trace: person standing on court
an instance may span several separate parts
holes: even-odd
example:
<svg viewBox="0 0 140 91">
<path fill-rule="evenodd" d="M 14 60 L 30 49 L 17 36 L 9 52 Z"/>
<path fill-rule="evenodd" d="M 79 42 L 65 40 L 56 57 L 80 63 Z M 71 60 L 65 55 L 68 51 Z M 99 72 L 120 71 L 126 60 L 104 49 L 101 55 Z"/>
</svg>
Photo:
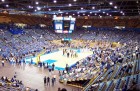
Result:
<svg viewBox="0 0 140 91">
<path fill-rule="evenodd" d="M 4 60 L 0 61 L 2 62 L 2 66 L 4 67 Z"/>
<path fill-rule="evenodd" d="M 54 71 L 55 67 L 54 62 L 52 65 L 52 71 Z"/>
<path fill-rule="evenodd" d="M 68 51 L 67 56 L 69 59 L 69 55 L 70 55 Z"/>
<path fill-rule="evenodd" d="M 54 73 L 53 77 L 54 79 L 54 84 L 56 81 L 56 75 Z"/>
<path fill-rule="evenodd" d="M 49 85 L 50 87 L 50 77 L 47 77 L 47 87 Z"/>
<path fill-rule="evenodd" d="M 44 80 L 44 85 L 46 85 L 46 80 L 47 80 L 45 75 Z"/>
<path fill-rule="evenodd" d="M 54 77 L 50 80 L 52 80 L 52 86 L 54 86 Z"/>
</svg>

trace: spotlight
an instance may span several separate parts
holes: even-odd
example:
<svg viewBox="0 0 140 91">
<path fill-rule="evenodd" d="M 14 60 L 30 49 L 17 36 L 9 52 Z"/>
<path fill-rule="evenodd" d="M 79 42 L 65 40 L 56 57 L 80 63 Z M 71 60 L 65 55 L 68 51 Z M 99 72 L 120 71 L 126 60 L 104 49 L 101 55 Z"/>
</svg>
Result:
<svg viewBox="0 0 140 91">
<path fill-rule="evenodd" d="M 1 0 L 3 2 L 6 0 Z"/>
<path fill-rule="evenodd" d="M 114 6 L 115 9 L 117 9 L 117 6 Z"/>
<path fill-rule="evenodd" d="M 39 7 L 37 7 L 37 10 L 41 10 L 41 8 Z"/>
<path fill-rule="evenodd" d="M 95 9 L 94 5 L 92 8 L 93 9 Z"/>
<path fill-rule="evenodd" d="M 119 13 L 124 13 L 122 11 Z"/>
<path fill-rule="evenodd" d="M 113 2 L 108 3 L 111 5 L 113 5 Z"/>
<path fill-rule="evenodd" d="M 69 4 L 69 6 L 72 6 L 72 4 Z"/>
<path fill-rule="evenodd" d="M 8 3 L 6 6 L 7 7 L 9 7 Z"/>
<path fill-rule="evenodd" d="M 49 10 L 50 11 L 51 11 L 50 7 Z"/>
<path fill-rule="evenodd" d="M 40 2 L 36 2 L 34 3 L 38 5 L 39 3 Z"/>
<path fill-rule="evenodd" d="M 55 0 L 52 2 L 56 3 L 58 1 Z"/>
</svg>

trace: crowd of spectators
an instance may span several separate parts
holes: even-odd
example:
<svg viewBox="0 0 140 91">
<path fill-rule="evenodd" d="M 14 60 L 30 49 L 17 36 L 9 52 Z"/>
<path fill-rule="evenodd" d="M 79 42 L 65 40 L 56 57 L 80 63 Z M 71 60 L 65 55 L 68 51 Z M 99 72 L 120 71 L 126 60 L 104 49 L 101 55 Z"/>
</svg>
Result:
<svg viewBox="0 0 140 91">
<path fill-rule="evenodd" d="M 122 60 L 129 60 L 129 59 L 132 55 L 130 54 L 132 53 L 134 54 L 133 57 L 138 57 L 138 52 L 136 52 L 140 50 L 129 50 L 128 48 L 124 50 L 124 48 L 109 48 L 105 49 L 101 48 L 95 48 L 97 47 L 93 48 L 92 47 L 93 54 L 90 56 L 76 63 L 76 66 L 72 67 L 70 71 L 68 73 L 70 74 L 63 74 L 61 78 L 65 79 L 66 78 L 68 79 L 66 80 L 75 79 L 80 79 L 81 76 L 84 79 L 88 78 L 89 79 L 95 75 L 96 73 L 97 75 L 97 71 L 94 72 L 94 70 L 100 69 L 99 73 L 101 73 L 102 72 L 104 68 L 109 69 L 117 63 L 121 63 L 125 61 Z M 125 71 L 129 71 L 130 67 L 131 69 L 132 67 L 131 63 L 128 67 L 126 66 L 123 67 L 128 69 Z M 123 71 L 123 68 L 122 69 Z"/>
<path fill-rule="evenodd" d="M 51 49 L 55 49 L 52 47 L 56 47 L 56 49 L 58 45 L 53 44 L 51 41 L 51 40 L 55 40 L 65 38 L 80 39 L 87 40 L 102 41 L 113 42 L 126 43 L 127 45 L 130 44 L 136 44 L 140 43 L 139 39 L 140 37 L 139 33 L 138 33 L 134 31 L 124 31 L 126 32 L 119 30 L 111 31 L 104 30 L 106 31 L 101 30 L 85 31 L 81 30 L 75 31 L 71 34 L 57 34 L 51 31 L 44 29 L 43 30 L 39 29 L 25 29 L 23 34 L 14 35 L 9 32 L 8 30 L 2 29 L 0 31 L 0 44 L 1 42 L 0 49 L 0 55 L 5 56 L 10 56 L 9 52 L 15 56 L 20 56 L 24 55 L 33 54 L 40 51 L 44 47 L 48 49 L 49 52 Z"/>
<path fill-rule="evenodd" d="M 90 48 L 93 52 L 94 53 L 90 56 L 77 62 L 75 66 L 71 67 L 69 71 L 64 71 L 60 77 L 60 81 L 64 82 L 65 84 L 68 82 L 77 81 L 81 80 L 90 79 L 97 76 L 98 75 L 104 74 L 105 68 L 108 72 L 107 76 L 108 74 L 107 80 L 109 80 L 113 73 L 114 72 L 118 69 L 114 68 L 118 65 L 123 65 L 119 68 L 121 68 L 119 72 L 120 73 L 115 76 L 121 75 L 120 77 L 122 77 L 127 76 L 124 74 L 131 75 L 132 75 L 134 67 L 135 67 L 134 61 L 139 59 L 140 55 L 140 51 L 139 46 L 140 43 L 139 38 L 140 37 L 138 32 L 128 31 L 90 31 L 86 31 L 86 32 L 82 34 L 81 39 L 86 40 L 104 41 L 112 42 L 116 42 L 122 44 L 124 44 L 120 46 L 115 48 L 110 45 L 106 47 L 99 47 L 98 45 Z M 106 77 L 100 77 L 99 82 L 102 82 L 105 78 Z M 114 77 L 113 79 L 117 79 L 118 78 Z M 132 63 L 128 63 L 131 62 L 132 60 Z M 112 80 L 111 84 L 113 82 Z M 92 91 L 94 89 L 90 90 Z M 97 84 L 92 84 L 95 85 Z M 127 89 L 129 88 L 128 86 Z M 94 41 L 90 41 L 92 42 Z"/>
<path fill-rule="evenodd" d="M 13 78 L 9 78 L 5 76 L 2 76 L 0 80 L 0 91 L 35 91 L 35 90 L 28 87 L 25 87 L 23 83 L 21 82 L 23 81 L 19 81 L 16 77 L 15 75 Z"/>
<path fill-rule="evenodd" d="M 96 46 L 88 48 L 93 52 L 93 54 L 83 59 L 76 63 L 77 64 L 69 69 L 61 73 L 60 80 L 67 81 L 83 79 L 90 79 L 94 76 L 99 75 L 103 73 L 105 67 L 108 71 L 111 67 L 113 67 L 118 63 L 124 63 L 120 73 L 118 74 L 120 75 L 124 73 L 125 70 L 128 74 L 130 70 L 132 70 L 133 65 L 131 64 L 127 65 L 126 67 L 125 63 L 133 58 L 134 61 L 139 56 L 140 52 L 139 46 L 140 44 L 140 36 L 138 32 L 132 31 L 128 31 L 114 30 L 116 31 L 108 30 L 93 30 L 87 31 L 81 30 L 75 31 L 71 34 L 57 34 L 51 31 L 44 29 L 43 30 L 39 29 L 26 29 L 25 28 L 24 33 L 16 35 L 11 34 L 8 30 L 4 29 L 0 29 L 0 55 L 9 60 L 24 60 L 23 58 L 29 55 L 30 57 L 30 55 L 34 56 L 39 52 L 45 47 L 48 53 L 49 52 L 62 46 L 57 45 L 53 43 L 52 44 L 52 40 L 60 40 L 63 38 L 68 38 L 86 40 L 92 40 L 88 42 L 83 42 L 88 45 L 90 43 L 94 41 L 106 41 L 106 42 L 110 43 L 115 42 L 123 45 L 120 46 L 115 48 L 110 45 L 106 47 L 100 47 Z M 17 59 L 13 59 L 13 55 L 15 58 Z M 103 45 L 107 45 L 107 43 L 106 44 Z"/>
<path fill-rule="evenodd" d="M 49 31 L 47 30 L 35 30 L 31 29 L 29 30 L 25 30 L 25 33 L 16 35 L 11 34 L 8 30 L 5 30 L 1 29 L 0 32 L 0 44 L 1 42 L 0 49 L 0 55 L 4 57 L 4 58 L 8 58 L 12 56 L 17 57 L 19 59 L 25 56 L 25 55 L 28 56 L 33 56 L 40 52 L 44 47 L 48 50 L 46 51 L 49 52 L 52 50 L 57 48 L 57 46 L 49 41 L 55 38 L 53 38 L 54 35 L 49 33 Z"/>
</svg>

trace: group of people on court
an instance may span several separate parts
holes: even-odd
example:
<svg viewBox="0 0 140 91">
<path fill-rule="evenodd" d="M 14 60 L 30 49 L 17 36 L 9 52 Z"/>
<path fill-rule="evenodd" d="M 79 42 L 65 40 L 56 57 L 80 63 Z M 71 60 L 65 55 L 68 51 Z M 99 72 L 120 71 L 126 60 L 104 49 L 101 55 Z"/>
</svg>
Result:
<svg viewBox="0 0 140 91">
<path fill-rule="evenodd" d="M 78 56 L 77 52 L 71 49 L 63 49 L 63 55 L 66 55 L 69 59 L 70 57 L 73 58 L 78 57 Z"/>
<path fill-rule="evenodd" d="M 56 77 L 49 78 L 51 77 L 48 76 L 47 78 L 45 75 L 44 80 L 44 85 L 50 86 L 51 83 L 53 87 L 56 81 Z"/>
</svg>

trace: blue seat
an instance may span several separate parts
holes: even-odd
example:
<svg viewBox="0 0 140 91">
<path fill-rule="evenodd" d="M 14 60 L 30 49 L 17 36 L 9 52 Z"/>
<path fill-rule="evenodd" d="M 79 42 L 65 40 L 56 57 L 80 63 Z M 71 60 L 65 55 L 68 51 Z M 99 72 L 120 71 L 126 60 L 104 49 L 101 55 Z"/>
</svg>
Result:
<svg viewBox="0 0 140 91">
<path fill-rule="evenodd" d="M 102 91 L 103 87 L 105 86 L 105 82 L 104 82 L 100 83 L 100 85 L 98 91 Z"/>
<path fill-rule="evenodd" d="M 138 82 L 140 85 L 140 73 L 138 76 Z"/>
<path fill-rule="evenodd" d="M 109 91 L 110 88 L 113 84 L 113 79 L 111 82 L 110 80 L 108 86 L 105 90 L 105 91 Z"/>
<path fill-rule="evenodd" d="M 116 89 L 118 89 L 120 85 L 121 81 L 121 79 L 117 80 L 117 82 L 115 88 Z"/>
<path fill-rule="evenodd" d="M 138 67 L 139 65 L 138 73 L 140 70 L 140 60 L 138 60 L 138 65 L 139 63 Z"/>
<path fill-rule="evenodd" d="M 130 76 L 128 76 L 126 78 L 126 82 L 125 84 L 128 88 L 128 84 L 130 80 Z"/>
<path fill-rule="evenodd" d="M 113 73 L 112 71 L 107 77 L 107 80 L 109 80 Z"/>
<path fill-rule="evenodd" d="M 121 65 L 118 70 L 114 76 L 115 79 L 118 75 L 122 67 L 122 65 Z"/>
</svg>

